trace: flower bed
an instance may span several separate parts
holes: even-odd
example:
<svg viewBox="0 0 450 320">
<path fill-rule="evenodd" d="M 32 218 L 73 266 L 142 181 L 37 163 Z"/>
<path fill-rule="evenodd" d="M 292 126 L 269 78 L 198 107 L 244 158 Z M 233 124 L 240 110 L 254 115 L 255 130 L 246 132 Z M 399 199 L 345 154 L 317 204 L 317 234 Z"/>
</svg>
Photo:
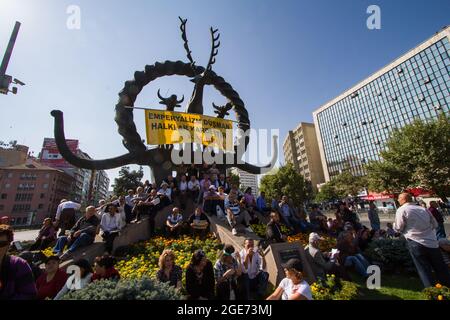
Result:
<svg viewBox="0 0 450 320">
<path fill-rule="evenodd" d="M 423 292 L 427 300 L 450 300 L 450 288 L 449 288 L 438 283 L 434 287 L 424 288 Z"/>
<path fill-rule="evenodd" d="M 184 236 L 178 239 L 170 239 L 159 236 L 146 241 L 129 246 L 121 250 L 126 254 L 117 263 L 116 268 L 119 272 L 122 278 L 127 279 L 133 279 L 145 276 L 153 277 L 158 270 L 158 263 L 159 257 L 164 249 L 171 249 L 174 251 L 176 258 L 175 264 L 179 266 L 183 269 L 186 269 L 190 262 L 193 252 L 198 249 L 203 249 L 211 262 L 214 263 L 216 259 L 218 250 L 224 246 L 210 235 L 205 240 L 195 239 L 188 236 Z"/>
<path fill-rule="evenodd" d="M 311 289 L 314 300 L 350 300 L 355 299 L 358 294 L 358 289 L 356 284 L 336 278 L 335 275 L 327 275 L 325 280 L 320 279 L 311 285 Z"/>
</svg>

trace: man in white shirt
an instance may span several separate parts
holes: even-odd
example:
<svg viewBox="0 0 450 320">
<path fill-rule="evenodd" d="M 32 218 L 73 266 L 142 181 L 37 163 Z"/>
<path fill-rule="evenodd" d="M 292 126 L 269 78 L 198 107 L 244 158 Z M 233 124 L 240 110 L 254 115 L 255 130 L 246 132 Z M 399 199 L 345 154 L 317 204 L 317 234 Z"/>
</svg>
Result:
<svg viewBox="0 0 450 320">
<path fill-rule="evenodd" d="M 106 243 L 105 246 L 106 251 L 111 255 L 113 247 L 113 242 L 115 238 L 119 233 L 122 227 L 121 218 L 115 205 L 110 203 L 105 206 L 105 211 L 101 219 L 100 226 L 101 234 Z"/>
<path fill-rule="evenodd" d="M 412 202 L 412 196 L 406 192 L 399 195 L 398 201 L 400 205 L 396 213 L 394 229 L 402 233 L 407 240 L 410 253 L 419 275 L 423 283 L 424 287 L 433 287 L 436 283 L 432 273 L 433 269 L 440 284 L 450 287 L 450 273 L 448 268 L 445 264 L 440 252 L 435 230 L 438 225 L 434 217 L 424 208 Z"/>
<path fill-rule="evenodd" d="M 76 221 L 76 211 L 80 210 L 81 204 L 71 201 L 65 200 L 67 199 L 62 199 L 60 203 L 57 208 L 54 225 L 56 229 L 59 227 L 61 228 L 59 236 L 64 236 L 66 231 L 71 229 L 75 225 Z"/>
<path fill-rule="evenodd" d="M 250 297 L 250 292 L 256 292 L 257 296 L 254 298 L 258 299 L 262 299 L 265 295 L 268 283 L 269 274 L 263 270 L 264 264 L 264 257 L 254 246 L 254 240 L 247 238 L 244 243 L 244 247 L 239 253 L 241 258 L 242 276 L 246 295 L 245 300 L 248 300 Z"/>
</svg>

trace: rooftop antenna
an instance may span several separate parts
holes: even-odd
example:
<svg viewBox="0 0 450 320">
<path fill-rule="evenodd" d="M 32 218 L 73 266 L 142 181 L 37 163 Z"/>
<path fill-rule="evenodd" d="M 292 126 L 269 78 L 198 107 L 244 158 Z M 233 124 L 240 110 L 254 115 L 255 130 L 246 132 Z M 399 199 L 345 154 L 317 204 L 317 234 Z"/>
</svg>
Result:
<svg viewBox="0 0 450 320">
<path fill-rule="evenodd" d="M 9 63 L 12 53 L 17 37 L 21 24 L 20 22 L 16 21 L 15 25 L 13 30 L 7 47 L 0 66 L 0 93 L 7 95 L 9 91 L 15 94 L 17 93 L 17 87 L 13 87 L 12 90 L 9 90 L 10 83 L 17 84 L 22 86 L 26 84 L 11 76 L 6 74 L 7 67 Z"/>
</svg>

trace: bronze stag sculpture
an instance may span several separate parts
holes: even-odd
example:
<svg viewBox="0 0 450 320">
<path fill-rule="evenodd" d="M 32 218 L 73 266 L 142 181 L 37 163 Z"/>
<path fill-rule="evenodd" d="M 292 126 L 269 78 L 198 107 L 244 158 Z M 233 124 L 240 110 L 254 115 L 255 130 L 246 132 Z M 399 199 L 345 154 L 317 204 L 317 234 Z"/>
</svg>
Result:
<svg viewBox="0 0 450 320">
<path fill-rule="evenodd" d="M 137 130 L 133 119 L 133 107 L 137 96 L 146 85 L 160 77 L 177 75 L 190 77 L 195 84 L 191 98 L 186 109 L 187 113 L 203 114 L 203 89 L 205 85 L 211 85 L 223 95 L 228 101 L 227 105 L 220 107 L 213 105 L 218 118 L 223 118 L 227 115 L 229 110 L 234 109 L 239 129 L 245 132 L 250 128 L 250 123 L 248 113 L 239 95 L 230 84 L 212 70 L 220 43 L 217 31 L 210 27 L 212 45 L 210 57 L 206 68 L 196 65 L 191 55 L 186 34 L 186 19 L 179 18 L 181 22 L 180 28 L 184 45 L 189 63 L 178 61 L 166 61 L 162 63 L 157 62 L 153 65 L 146 65 L 144 71 L 135 71 L 133 80 L 126 81 L 124 87 L 119 93 L 119 100 L 115 108 L 115 120 L 118 126 L 118 132 L 123 138 L 123 145 L 130 152 L 114 158 L 100 160 L 84 159 L 77 156 L 70 151 L 65 141 L 63 114 L 61 110 L 52 110 L 51 115 L 55 118 L 54 125 L 54 132 L 56 143 L 61 154 L 67 161 L 77 167 L 95 170 L 107 170 L 130 164 L 147 165 L 151 168 L 154 180 L 159 183 L 177 167 L 171 160 L 172 148 L 166 148 L 161 145 L 148 150 Z M 222 161 L 216 161 L 218 169 L 223 169 L 230 167 L 236 167 L 254 174 L 260 174 L 262 170 L 272 168 L 278 156 L 277 137 L 273 136 L 273 153 L 271 163 L 265 166 L 261 167 L 250 164 L 240 159 L 243 155 L 239 150 L 246 151 L 250 140 L 249 135 L 238 135 L 233 152 L 220 152 L 215 159 L 219 156 Z M 184 100 L 178 101 L 175 94 L 168 98 L 163 98 L 158 91 L 158 95 L 167 109 L 171 111 Z M 183 148 L 180 152 L 181 154 L 187 150 L 191 153 L 190 159 L 195 159 L 195 154 L 203 151 Z"/>
</svg>

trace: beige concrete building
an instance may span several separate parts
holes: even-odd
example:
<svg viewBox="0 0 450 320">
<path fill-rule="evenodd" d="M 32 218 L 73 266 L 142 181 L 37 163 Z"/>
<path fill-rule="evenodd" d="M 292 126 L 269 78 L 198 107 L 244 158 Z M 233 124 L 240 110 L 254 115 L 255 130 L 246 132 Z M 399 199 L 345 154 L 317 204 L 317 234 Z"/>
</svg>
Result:
<svg viewBox="0 0 450 320">
<path fill-rule="evenodd" d="M 292 163 L 295 169 L 308 180 L 310 181 L 314 190 L 317 190 L 317 185 L 324 182 L 324 178 L 319 149 L 316 136 L 315 128 L 314 124 L 302 122 L 293 130 L 289 131 L 287 136 L 283 144 L 284 155 L 286 163 Z"/>
</svg>

